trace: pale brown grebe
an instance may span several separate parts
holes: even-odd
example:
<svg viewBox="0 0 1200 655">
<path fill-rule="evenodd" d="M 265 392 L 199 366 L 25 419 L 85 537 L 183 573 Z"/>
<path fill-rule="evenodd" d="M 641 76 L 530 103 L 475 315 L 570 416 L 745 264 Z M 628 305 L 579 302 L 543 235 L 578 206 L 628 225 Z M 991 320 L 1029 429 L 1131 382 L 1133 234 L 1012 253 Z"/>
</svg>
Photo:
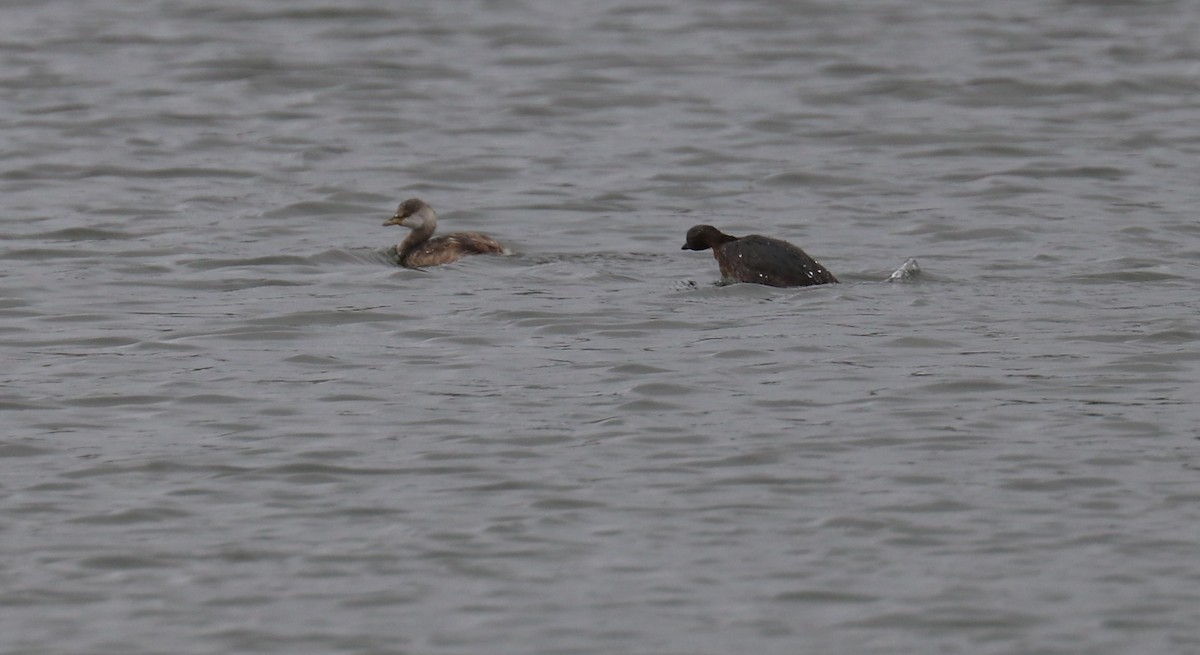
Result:
<svg viewBox="0 0 1200 655">
<path fill-rule="evenodd" d="M 450 263 L 472 254 L 509 254 L 508 250 L 496 240 L 477 232 L 460 232 L 436 237 L 432 236 L 437 226 L 437 215 L 426 202 L 412 197 L 400 204 L 393 217 L 382 225 L 399 225 L 410 228 L 411 232 L 397 247 L 398 262 L 404 267 L 419 268 Z"/>
</svg>

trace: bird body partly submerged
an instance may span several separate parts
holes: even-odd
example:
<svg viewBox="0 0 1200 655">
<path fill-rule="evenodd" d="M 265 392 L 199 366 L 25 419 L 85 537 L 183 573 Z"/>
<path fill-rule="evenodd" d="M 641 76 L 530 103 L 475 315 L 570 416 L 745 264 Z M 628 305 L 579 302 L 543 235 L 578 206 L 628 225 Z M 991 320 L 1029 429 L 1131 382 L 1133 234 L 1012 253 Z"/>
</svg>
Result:
<svg viewBox="0 0 1200 655">
<path fill-rule="evenodd" d="M 723 279 L 740 282 L 755 283 L 778 287 L 807 286 L 839 282 L 835 276 L 801 249 L 785 241 L 758 235 L 749 235 L 741 238 L 721 233 L 715 226 L 699 225 L 688 230 L 685 244 L 682 249 L 691 250 L 712 249 Z"/>
<path fill-rule="evenodd" d="M 454 262 L 465 256 L 475 254 L 509 254 L 508 249 L 494 239 L 478 232 L 460 232 L 442 236 L 432 237 L 437 225 L 437 216 L 431 207 L 420 199 L 412 198 L 400 204 L 393 217 L 383 224 L 409 227 L 412 231 L 397 247 L 397 253 L 400 264 L 405 267 L 416 268 L 440 265 Z"/>
</svg>

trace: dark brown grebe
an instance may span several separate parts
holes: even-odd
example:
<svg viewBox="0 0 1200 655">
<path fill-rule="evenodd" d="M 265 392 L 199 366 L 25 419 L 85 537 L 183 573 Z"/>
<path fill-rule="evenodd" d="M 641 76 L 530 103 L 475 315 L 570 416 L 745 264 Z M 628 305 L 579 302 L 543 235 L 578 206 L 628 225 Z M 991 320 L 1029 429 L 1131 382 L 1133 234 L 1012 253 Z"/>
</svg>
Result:
<svg viewBox="0 0 1200 655">
<path fill-rule="evenodd" d="M 437 226 L 437 216 L 433 209 L 421 199 L 411 198 L 400 204 L 393 217 L 382 225 L 400 225 L 410 228 L 412 232 L 396 247 L 400 264 L 406 267 L 417 268 L 451 263 L 471 254 L 509 254 L 508 250 L 496 240 L 477 232 L 460 232 L 432 238 Z"/>
<path fill-rule="evenodd" d="M 711 248 L 722 275 L 725 279 L 741 282 L 755 283 L 778 287 L 807 286 L 839 282 L 835 276 L 799 248 L 785 241 L 757 235 L 751 235 L 740 238 L 724 234 L 714 227 L 707 225 L 696 225 L 688 231 L 683 250 L 703 250 Z"/>
</svg>

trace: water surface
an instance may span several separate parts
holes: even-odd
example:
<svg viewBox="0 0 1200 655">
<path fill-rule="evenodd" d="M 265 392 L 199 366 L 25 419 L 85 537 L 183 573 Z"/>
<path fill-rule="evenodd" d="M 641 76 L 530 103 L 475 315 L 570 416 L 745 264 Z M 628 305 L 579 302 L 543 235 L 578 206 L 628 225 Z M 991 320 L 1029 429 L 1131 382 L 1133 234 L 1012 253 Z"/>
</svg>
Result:
<svg viewBox="0 0 1200 655">
<path fill-rule="evenodd" d="M 0 353 L 0 535 L 2 539 L 0 649 L 6 653 L 898 653 L 1176 653 L 1200 650 L 1198 380 L 1196 136 L 1200 8 L 1188 2 L 793 2 L 632 0 L 421 3 L 51 1 L 10 4 L 0 31 L 5 146 L 0 154 Z M 811 290 L 718 284 L 711 256 L 678 249 L 694 223 L 785 238 L 803 246 L 844 282 Z M 395 267 L 387 252 L 404 231 L 380 225 L 406 196 L 422 196 L 440 211 L 443 229 L 486 230 L 517 252 L 419 272 Z M 909 256 L 925 273 L 901 284 L 882 281 Z"/>
</svg>

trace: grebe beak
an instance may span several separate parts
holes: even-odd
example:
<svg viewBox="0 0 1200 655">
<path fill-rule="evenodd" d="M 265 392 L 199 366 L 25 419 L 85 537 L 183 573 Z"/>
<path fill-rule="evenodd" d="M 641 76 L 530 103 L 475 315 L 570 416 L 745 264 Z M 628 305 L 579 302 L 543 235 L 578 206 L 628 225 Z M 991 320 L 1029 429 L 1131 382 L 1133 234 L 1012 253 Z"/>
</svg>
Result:
<svg viewBox="0 0 1200 655">
<path fill-rule="evenodd" d="M 396 215 L 384 223 L 383 222 L 383 226 L 398 225 L 402 225 L 405 217 L 398 215 Z"/>
</svg>

